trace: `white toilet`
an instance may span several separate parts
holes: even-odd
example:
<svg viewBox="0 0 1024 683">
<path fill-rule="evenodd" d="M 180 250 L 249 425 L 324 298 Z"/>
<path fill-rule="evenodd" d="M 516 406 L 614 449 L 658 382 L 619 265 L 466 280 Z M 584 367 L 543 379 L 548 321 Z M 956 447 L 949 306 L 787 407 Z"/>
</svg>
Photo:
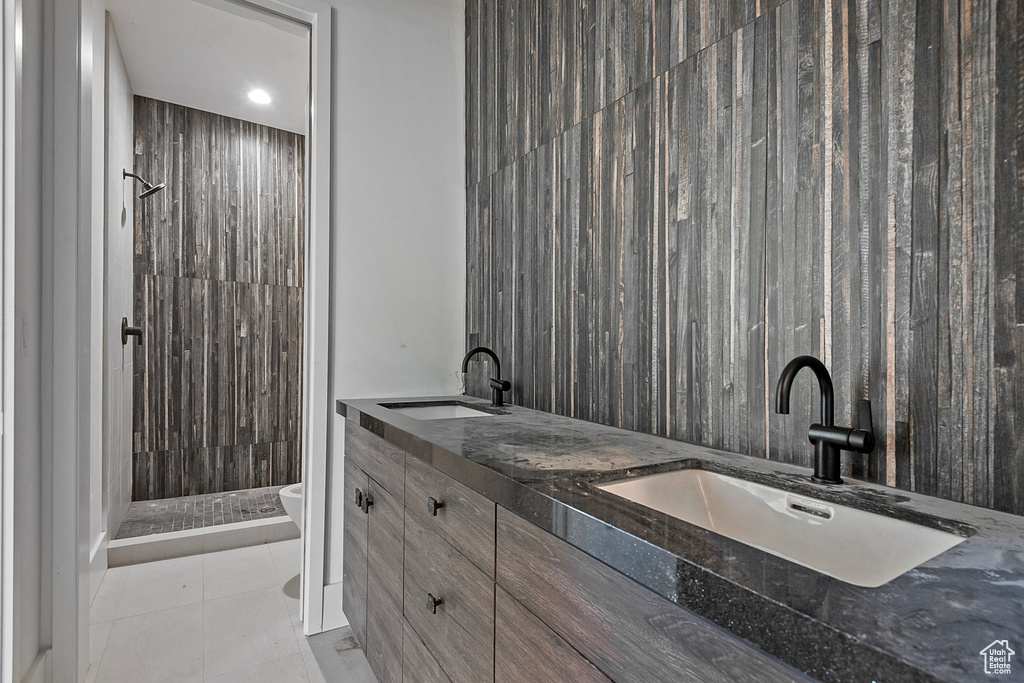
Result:
<svg viewBox="0 0 1024 683">
<path fill-rule="evenodd" d="M 282 488 L 279 493 L 285 511 L 301 531 L 302 500 L 302 485 L 301 482 Z"/>
</svg>

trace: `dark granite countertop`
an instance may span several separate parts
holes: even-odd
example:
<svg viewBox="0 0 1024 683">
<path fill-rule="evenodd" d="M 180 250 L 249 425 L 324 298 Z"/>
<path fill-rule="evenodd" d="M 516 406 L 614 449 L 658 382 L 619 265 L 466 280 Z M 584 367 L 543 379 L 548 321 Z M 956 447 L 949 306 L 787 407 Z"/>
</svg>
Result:
<svg viewBox="0 0 1024 683">
<path fill-rule="evenodd" d="M 811 483 L 810 470 L 513 406 L 492 409 L 488 402 L 469 397 L 422 398 L 337 401 L 338 412 L 644 585 L 815 678 L 824 681 L 986 680 L 979 652 L 993 640 L 1007 640 L 1019 653 L 1024 645 L 1024 518 L 853 480 L 839 487 Z M 688 467 L 696 467 L 969 536 L 964 542 L 876 589 L 855 586 L 594 488 L 591 483 Z M 398 402 L 454 400 L 495 414 L 488 417 L 420 421 L 379 405 Z M 1024 680 L 1024 661 L 1011 660 L 1014 673 L 1003 680 Z"/>
</svg>

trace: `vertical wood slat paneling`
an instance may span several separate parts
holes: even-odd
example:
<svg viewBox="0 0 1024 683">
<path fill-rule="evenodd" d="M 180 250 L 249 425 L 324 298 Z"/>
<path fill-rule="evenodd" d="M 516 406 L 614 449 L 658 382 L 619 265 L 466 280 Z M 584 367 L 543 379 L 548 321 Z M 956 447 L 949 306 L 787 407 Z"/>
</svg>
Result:
<svg viewBox="0 0 1024 683">
<path fill-rule="evenodd" d="M 1024 383 L 1021 378 L 1024 355 L 1024 210 L 1024 3 L 1004 2 L 995 3 L 994 13 L 995 31 L 995 89 L 993 182 L 994 194 L 991 261 L 992 305 L 992 379 L 990 395 L 994 408 L 992 412 L 990 458 L 994 483 L 991 504 L 998 509 L 1024 510 L 1024 417 L 1018 409 L 1017 400 L 1024 400 Z"/>
<path fill-rule="evenodd" d="M 1017 273 L 1024 264 L 1024 49 L 1024 10 L 1016 0 L 814 0 L 641 3 L 607 0 L 581 4 L 558 0 L 474 1 L 467 3 L 468 333 L 499 351 L 517 404 L 807 466 L 811 463 L 805 427 L 817 417 L 817 391 L 809 377 L 799 380 L 790 417 L 774 416 L 771 395 L 782 365 L 801 352 L 821 357 L 832 367 L 838 421 L 851 423 L 856 399 L 871 399 L 878 447 L 871 455 L 843 454 L 847 475 L 1024 515 L 1024 427 L 1016 415 L 1016 396 L 1024 390 L 1024 297 L 1017 297 Z M 487 396 L 480 366 L 466 379 L 469 392 Z"/>
<path fill-rule="evenodd" d="M 146 98 L 135 97 L 136 172 L 152 182 L 167 182 L 167 189 L 135 204 L 135 320 L 143 329 L 143 343 L 136 347 L 133 432 L 134 470 L 133 498 L 137 500 L 294 483 L 299 480 L 301 407 L 302 285 L 304 239 L 303 136 Z"/>
</svg>

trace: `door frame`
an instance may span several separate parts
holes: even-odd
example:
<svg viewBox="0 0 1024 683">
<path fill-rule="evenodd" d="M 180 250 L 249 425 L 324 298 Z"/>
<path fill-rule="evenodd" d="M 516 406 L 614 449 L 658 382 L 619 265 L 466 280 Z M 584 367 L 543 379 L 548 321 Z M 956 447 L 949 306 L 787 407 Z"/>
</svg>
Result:
<svg viewBox="0 0 1024 683">
<path fill-rule="evenodd" d="M 13 682 L 13 587 L 14 535 L 13 530 L 14 462 L 12 431 L 14 411 L 7 409 L 13 405 L 14 272 L 13 263 L 14 243 L 14 179 L 15 163 L 14 92 L 16 61 L 14 34 L 14 1 L 3 0 L 0 16 L 0 129 L 0 152 L 3 161 L 0 167 L 0 683 Z"/>
<path fill-rule="evenodd" d="M 306 143 L 307 194 L 307 234 L 305 258 L 304 300 L 302 451 L 302 477 L 303 489 L 302 536 L 303 553 L 300 588 L 300 614 L 305 635 L 312 635 L 323 631 L 327 493 L 327 462 L 331 447 L 328 438 L 328 427 L 332 414 L 330 398 L 330 342 L 332 335 L 333 317 L 330 304 L 333 276 L 330 256 L 332 250 L 331 201 L 333 144 L 331 123 L 333 119 L 332 76 L 332 51 L 333 39 L 332 8 L 320 0 L 227 0 L 243 5 L 247 4 L 309 26 L 310 33 L 309 124 Z"/>
<path fill-rule="evenodd" d="M 91 219 L 90 114 L 84 108 L 92 89 L 91 39 L 83 17 L 86 0 L 45 0 L 53 9 L 52 26 L 48 116 L 44 123 L 44 205 L 52 207 L 44 216 L 44 265 L 44 334 L 50 337 L 42 371 L 45 446 L 52 454 L 47 480 L 52 508 L 51 569 L 52 643 L 50 672 L 53 680 L 81 681 L 88 663 L 89 563 L 89 425 L 90 361 L 80 342 L 89 338 L 88 281 L 91 276 L 89 247 L 94 227 Z M 306 149 L 308 189 L 304 320 L 302 454 L 304 486 L 304 518 L 301 608 L 305 634 L 322 631 L 326 516 L 330 354 L 331 232 L 332 8 L 320 0 L 226 0 L 241 6 L 249 5 L 310 27 L 310 118 Z M 0 682 L 10 680 L 10 575 L 10 497 L 4 494 L 0 508 L 0 611 L 4 620 L 0 624 Z M 15 121 L 10 76 L 17 67 L 14 41 L 3 41 L 3 142 L 8 144 Z M 11 368 L 11 288 L 3 288 L 2 371 Z M 3 228 L 10 226 L 9 189 L 12 182 L 13 150 L 3 144 Z M 7 494 L 11 438 L 0 442 L 0 483 Z M 0 234 L 5 283 L 10 276 L 12 230 Z M 7 38 L 16 14 L 16 2 L 3 0 L 3 32 Z M 2 372 L 3 400 L 10 400 L 12 373 Z M 12 417 L 7 410 L 0 421 L 8 436 Z"/>
</svg>

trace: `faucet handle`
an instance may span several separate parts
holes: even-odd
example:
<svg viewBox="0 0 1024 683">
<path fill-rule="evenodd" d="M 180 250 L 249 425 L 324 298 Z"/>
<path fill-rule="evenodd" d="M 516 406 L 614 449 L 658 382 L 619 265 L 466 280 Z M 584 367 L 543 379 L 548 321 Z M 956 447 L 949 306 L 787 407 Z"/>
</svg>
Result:
<svg viewBox="0 0 1024 683">
<path fill-rule="evenodd" d="M 492 378 L 489 381 L 489 385 L 494 389 L 502 391 L 507 392 L 511 390 L 511 382 L 507 380 Z"/>
<path fill-rule="evenodd" d="M 869 453 L 874 450 L 875 442 L 873 431 L 873 423 L 871 411 L 871 404 L 870 400 L 857 400 L 856 404 L 857 420 L 857 425 L 851 434 L 850 441 L 857 451 L 865 453 Z"/>
</svg>

